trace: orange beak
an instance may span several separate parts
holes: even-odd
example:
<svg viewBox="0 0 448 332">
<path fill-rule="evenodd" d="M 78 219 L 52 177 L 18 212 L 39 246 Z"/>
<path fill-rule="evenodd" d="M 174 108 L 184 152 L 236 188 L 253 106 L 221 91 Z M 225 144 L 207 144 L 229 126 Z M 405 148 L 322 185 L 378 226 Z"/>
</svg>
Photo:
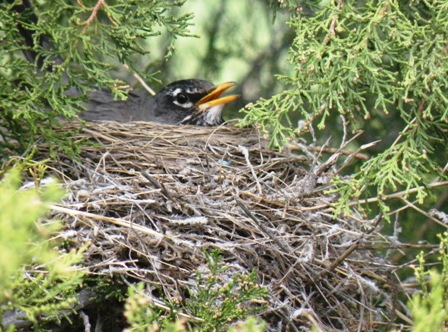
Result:
<svg viewBox="0 0 448 332">
<path fill-rule="evenodd" d="M 214 106 L 226 104 L 239 98 L 239 95 L 232 95 L 226 96 L 219 98 L 223 93 L 230 88 L 237 84 L 234 82 L 228 82 L 216 85 L 209 93 L 198 101 L 195 105 L 200 109 L 208 109 Z"/>
</svg>

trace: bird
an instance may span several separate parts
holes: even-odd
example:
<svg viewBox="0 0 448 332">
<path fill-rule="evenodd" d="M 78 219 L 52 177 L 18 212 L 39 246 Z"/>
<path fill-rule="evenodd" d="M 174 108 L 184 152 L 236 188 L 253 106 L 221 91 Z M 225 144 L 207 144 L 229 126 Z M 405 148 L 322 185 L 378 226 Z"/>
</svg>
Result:
<svg viewBox="0 0 448 332">
<path fill-rule="evenodd" d="M 223 124 L 222 111 L 224 105 L 237 99 L 238 95 L 220 96 L 227 90 L 236 85 L 236 82 L 227 82 L 216 85 L 201 79 L 185 79 L 170 83 L 151 98 L 141 97 L 133 93 L 128 93 L 128 99 L 124 101 L 116 101 L 108 90 L 96 90 L 86 96 L 88 100 L 84 103 L 85 111 L 80 113 L 80 117 L 86 121 L 107 120 L 111 121 L 124 122 L 136 121 L 155 122 L 164 124 L 181 125 L 214 126 Z M 72 96 L 77 93 L 67 93 Z"/>
<path fill-rule="evenodd" d="M 109 120 L 120 122 L 143 121 L 157 122 L 167 124 L 210 126 L 218 125 L 223 123 L 222 112 L 224 105 L 238 98 L 237 94 L 221 97 L 226 90 L 234 86 L 236 82 L 227 82 L 216 85 L 202 79 L 184 79 L 169 84 L 165 87 L 152 98 L 141 97 L 130 92 L 126 101 L 115 101 L 113 95 L 109 90 L 96 89 L 87 94 L 84 104 L 85 111 L 80 113 L 80 117 L 86 121 Z M 50 50 L 54 48 L 49 38 L 41 35 L 36 36 L 36 32 L 32 28 L 38 21 L 38 17 L 34 14 L 32 1 L 23 0 L 15 5 L 14 9 L 24 22 L 30 21 L 26 24 L 18 22 L 18 31 L 27 47 L 23 49 L 24 56 L 30 62 L 36 62 L 38 70 L 53 70 L 52 66 L 44 68 L 42 59 L 34 52 L 36 40 L 41 49 Z M 64 92 L 68 97 L 80 97 L 80 92 L 73 86 Z M 64 59 L 56 58 L 55 63 L 60 64 L 64 63 Z"/>
</svg>

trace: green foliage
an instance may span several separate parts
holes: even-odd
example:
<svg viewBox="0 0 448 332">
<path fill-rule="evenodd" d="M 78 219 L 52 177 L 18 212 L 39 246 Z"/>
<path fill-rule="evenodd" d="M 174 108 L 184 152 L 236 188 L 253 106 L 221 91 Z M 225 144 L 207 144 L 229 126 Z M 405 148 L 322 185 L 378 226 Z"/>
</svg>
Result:
<svg viewBox="0 0 448 332">
<path fill-rule="evenodd" d="M 47 239 L 61 226 L 53 221 L 44 223 L 36 221 L 43 217 L 49 209 L 48 204 L 53 203 L 62 197 L 63 191 L 56 182 L 48 184 L 45 188 L 24 190 L 20 189 L 21 181 L 17 167 L 3 176 L 0 186 L 0 318 L 6 310 L 18 309 L 26 313 L 28 319 L 36 323 L 41 320 L 43 315 L 48 319 L 59 319 L 58 310 L 70 308 L 75 301 L 75 289 L 80 285 L 85 271 L 75 266 L 82 258 L 82 251 L 63 254 L 54 250 L 54 242 Z M 28 268 L 32 264 L 34 268 Z"/>
<path fill-rule="evenodd" d="M 8 173 L 4 176 L 0 186 L 0 225 L 1 229 L 0 236 L 0 288 L 7 289 L 13 281 L 9 277 L 17 272 L 18 269 L 25 264 L 30 263 L 36 258 L 39 258 L 38 264 L 55 258 L 56 254 L 50 251 L 48 245 L 41 244 L 37 246 L 32 243 L 38 243 L 44 240 L 60 226 L 56 223 L 44 225 L 36 223 L 36 220 L 44 215 L 48 210 L 47 204 L 55 201 L 61 198 L 62 194 L 61 188 L 55 183 L 51 184 L 39 193 L 34 190 L 18 190 L 21 182 L 17 169 Z"/>
<path fill-rule="evenodd" d="M 348 119 L 352 129 L 356 131 L 370 121 L 378 119 L 384 125 L 383 114 L 398 114 L 405 125 L 395 143 L 382 153 L 363 165 L 348 184 L 342 181 L 336 182 L 342 197 L 340 204 L 347 207 L 350 197 L 381 196 L 393 190 L 415 188 L 425 182 L 424 174 L 441 175 L 440 169 L 447 163 L 446 157 L 439 158 L 438 151 L 446 151 L 448 147 L 448 61 L 447 43 L 448 37 L 448 4 L 445 0 L 427 1 L 416 0 L 405 4 L 397 0 L 380 2 L 373 0 L 359 1 L 328 1 L 312 15 L 294 14 L 290 22 L 296 36 L 290 50 L 290 61 L 294 68 L 295 75 L 279 77 L 289 85 L 289 89 L 268 99 L 262 99 L 246 108 L 242 125 L 256 124 L 263 130 L 272 134 L 271 146 L 281 147 L 286 141 L 307 129 L 309 123 L 314 122 L 322 130 L 336 114 L 342 114 Z M 416 194 L 420 203 L 427 196 L 422 187 Z M 292 119 L 299 116 L 305 120 L 305 124 L 295 124 Z"/>
<path fill-rule="evenodd" d="M 418 295 L 414 296 L 409 306 L 412 312 L 414 324 L 412 331 L 415 332 L 442 331 L 443 326 L 448 322 L 448 313 L 446 310 L 446 300 L 444 300 L 444 295 L 446 286 L 443 286 L 440 281 L 440 275 L 434 271 L 430 275 L 430 279 L 431 291 L 424 295 Z"/>
<path fill-rule="evenodd" d="M 173 7 L 182 5 L 183 1 L 172 2 L 137 0 L 120 0 L 112 2 L 53 0 L 55 1 L 32 1 L 32 8 L 26 8 L 19 12 L 23 1 L 17 0 L 10 3 L 2 2 L 0 6 L 0 78 L 2 82 L 0 89 L 0 154 L 10 154 L 14 151 L 23 151 L 33 144 L 36 138 L 41 136 L 55 149 L 62 149 L 69 151 L 75 148 L 68 138 L 70 133 L 54 130 L 60 125 L 58 116 L 71 118 L 82 109 L 81 102 L 85 95 L 95 87 L 112 89 L 117 98 L 126 98 L 122 82 L 110 77 L 111 66 L 110 59 L 116 59 L 136 70 L 130 60 L 131 55 L 149 53 L 145 48 L 146 38 L 157 36 L 165 30 L 171 42 L 175 37 L 189 35 L 188 27 L 192 14 L 173 15 Z M 81 97 L 68 97 L 65 92 L 71 87 L 75 87 L 81 93 Z M 158 71 L 154 70 L 144 77 L 151 80 Z M 172 45 L 168 43 L 166 53 L 171 49 Z M 24 58 L 23 51 L 27 54 L 30 61 Z M 28 34 L 28 39 L 24 37 L 23 33 Z"/>
<path fill-rule="evenodd" d="M 435 270 L 428 271 L 425 267 L 425 261 L 422 252 L 418 257 L 419 266 L 415 267 L 415 276 L 422 290 L 412 298 L 408 305 L 412 313 L 414 326 L 412 332 L 441 331 L 448 325 L 448 233 L 444 233 L 440 238 L 440 243 L 439 258 L 442 268 L 440 273 Z"/>
<path fill-rule="evenodd" d="M 190 295 L 180 309 L 177 304 L 167 303 L 170 308 L 169 313 L 154 304 L 143 294 L 143 285 L 129 288 L 129 297 L 125 306 L 125 315 L 133 331 L 156 331 L 161 327 L 166 331 L 184 331 L 184 329 L 202 331 L 225 331 L 230 324 L 247 317 L 263 309 L 261 302 L 267 295 L 266 290 L 257 284 L 255 272 L 248 275 L 238 273 L 233 275 L 230 280 L 227 280 L 229 266 L 223 264 L 217 251 L 206 253 L 207 263 L 210 274 L 205 277 L 201 271 L 197 271 L 195 285 L 190 288 Z M 263 326 L 253 320 L 249 320 L 242 325 L 248 331 L 262 331 Z"/>
<path fill-rule="evenodd" d="M 235 320 L 244 318 L 251 314 L 260 311 L 263 307 L 250 305 L 250 300 L 263 299 L 267 296 L 266 290 L 257 284 L 257 278 L 255 272 L 246 275 L 237 273 L 232 276 L 231 280 L 226 280 L 226 272 L 230 267 L 222 263 L 218 251 L 213 251 L 206 254 L 208 268 L 210 269 L 210 274 L 203 277 L 203 272 L 197 271 L 196 278 L 197 290 L 191 290 L 190 298 L 187 301 L 188 312 L 192 315 L 204 319 L 205 323 L 202 329 L 209 330 L 218 329 Z"/>
<path fill-rule="evenodd" d="M 106 300 L 112 299 L 115 301 L 122 303 L 127 299 L 128 291 L 127 283 L 122 280 L 121 276 L 112 276 L 110 277 L 93 275 L 89 275 L 84 278 L 84 286 L 92 289 L 96 295 L 97 299 Z"/>
<path fill-rule="evenodd" d="M 28 319 L 38 326 L 48 321 L 53 321 L 60 322 L 61 318 L 61 310 L 66 309 L 73 309 L 77 301 L 77 295 L 76 291 L 81 285 L 86 271 L 80 267 L 75 267 L 83 258 L 82 250 L 61 255 L 46 263 L 40 268 L 31 270 L 24 268 L 20 268 L 18 274 L 10 287 L 10 291 L 6 291 L 8 295 L 3 298 L 8 302 L 0 306 L 0 312 L 16 309 L 20 310 L 26 313 Z M 57 254 L 56 251 L 48 254 Z"/>
<path fill-rule="evenodd" d="M 144 285 L 145 284 L 141 283 L 133 287 L 129 287 L 129 295 L 126 301 L 125 306 L 125 310 L 124 314 L 126 319 L 130 326 L 129 330 L 137 332 L 142 331 L 149 331 L 154 330 L 154 332 L 159 325 L 155 322 L 157 318 L 151 307 L 151 303 L 147 297 L 143 294 Z"/>
<path fill-rule="evenodd" d="M 367 161 L 349 180 L 338 177 L 334 179 L 337 189 L 330 191 L 339 193 L 341 198 L 340 202 L 346 204 L 339 204 L 338 208 L 335 212 L 340 213 L 344 208 L 346 213 L 349 213 L 349 203 L 352 197 L 359 199 L 363 196 L 377 196 L 380 198 L 379 203 L 383 212 L 388 212 L 388 206 L 383 202 L 387 199 L 386 195 L 392 192 L 404 189 L 403 198 L 407 199 L 411 194 L 411 189 L 416 189 L 412 196 L 416 199 L 419 204 L 423 203 L 428 194 L 427 188 L 420 186 L 424 183 L 425 175 L 438 174 L 437 164 L 433 161 L 429 160 L 427 151 L 415 141 L 411 139 L 395 144 L 385 151 Z M 357 202 L 361 204 L 362 200 Z"/>
<path fill-rule="evenodd" d="M 260 322 L 257 318 L 253 317 L 250 317 L 244 321 L 240 322 L 235 326 L 233 326 L 228 330 L 231 332 L 261 332 L 265 331 L 265 326 L 267 325 L 263 322 Z"/>
</svg>

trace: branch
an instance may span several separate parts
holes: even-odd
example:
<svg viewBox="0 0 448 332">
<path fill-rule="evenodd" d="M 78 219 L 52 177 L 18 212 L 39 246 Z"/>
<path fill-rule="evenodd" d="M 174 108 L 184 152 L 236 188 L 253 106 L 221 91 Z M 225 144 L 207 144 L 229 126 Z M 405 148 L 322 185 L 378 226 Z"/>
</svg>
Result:
<svg viewBox="0 0 448 332">
<path fill-rule="evenodd" d="M 427 188 L 434 188 L 448 186 L 448 181 L 441 181 L 439 182 L 435 182 L 425 186 L 421 186 L 414 188 L 379 197 L 373 197 L 368 199 L 364 199 L 353 201 L 348 204 L 349 207 L 355 206 L 359 204 L 367 204 L 374 203 L 380 201 L 386 201 L 392 199 L 400 199 L 406 195 L 418 192 L 420 190 Z M 329 209 L 323 211 L 328 212 L 334 209 L 331 207 L 332 203 L 327 203 L 329 204 L 324 204 L 307 207 L 302 207 L 300 211 L 311 211 L 320 210 L 326 207 Z"/>
<path fill-rule="evenodd" d="M 367 160 L 370 158 L 369 155 L 362 153 L 353 153 L 352 151 L 340 150 L 340 148 L 335 148 L 316 146 L 315 147 L 311 146 L 307 146 L 306 149 L 312 151 L 314 151 L 320 153 L 328 153 L 330 154 L 339 153 L 343 155 L 349 156 L 353 156 L 355 158 L 363 160 Z M 294 144 L 288 144 L 288 148 L 292 151 L 302 151 L 303 149 L 302 147 Z"/>
<path fill-rule="evenodd" d="M 85 31 L 86 27 L 90 25 L 96 17 L 99 10 L 100 10 L 101 6 L 105 6 L 106 5 L 105 0 L 98 0 L 97 4 L 94 7 L 90 16 L 86 21 L 81 24 L 86 26 L 83 31 Z M 78 1 L 78 4 L 80 4 L 80 1 Z"/>
<path fill-rule="evenodd" d="M 395 199 L 400 198 L 400 199 L 406 195 L 410 194 L 415 193 L 426 188 L 435 188 L 439 187 L 448 186 L 448 181 L 441 181 L 439 182 L 435 182 L 425 186 L 421 186 L 407 190 L 402 191 L 380 197 L 375 197 L 367 199 L 355 201 L 349 203 L 349 206 L 354 206 L 361 203 L 362 204 L 366 204 L 380 201 L 385 201 L 391 199 Z"/>
</svg>

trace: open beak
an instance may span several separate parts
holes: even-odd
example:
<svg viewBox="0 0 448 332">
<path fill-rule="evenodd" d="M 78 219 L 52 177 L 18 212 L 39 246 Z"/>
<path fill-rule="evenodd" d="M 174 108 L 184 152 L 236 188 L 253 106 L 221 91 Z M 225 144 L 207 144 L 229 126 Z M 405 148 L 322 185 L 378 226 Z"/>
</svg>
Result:
<svg viewBox="0 0 448 332">
<path fill-rule="evenodd" d="M 237 95 L 231 95 L 220 97 L 225 91 L 237 84 L 234 82 L 227 82 L 220 84 L 216 85 L 209 93 L 198 101 L 195 106 L 197 106 L 198 109 L 205 110 L 218 105 L 223 105 L 235 100 L 240 97 Z"/>
</svg>

